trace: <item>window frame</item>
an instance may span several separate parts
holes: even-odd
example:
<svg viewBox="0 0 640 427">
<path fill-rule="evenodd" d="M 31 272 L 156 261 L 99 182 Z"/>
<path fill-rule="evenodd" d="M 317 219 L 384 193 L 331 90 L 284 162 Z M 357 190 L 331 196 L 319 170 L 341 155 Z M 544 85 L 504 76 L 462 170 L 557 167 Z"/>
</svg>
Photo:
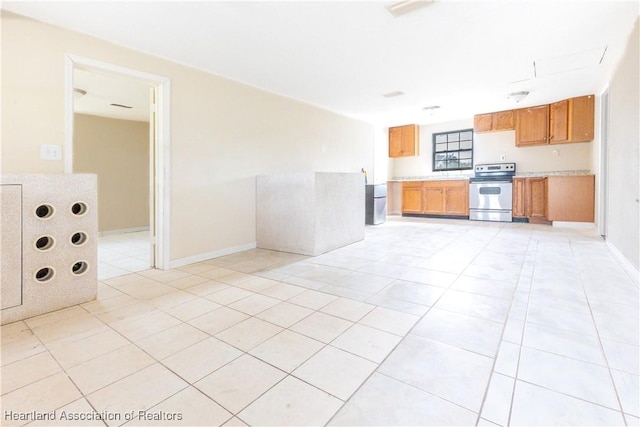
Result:
<svg viewBox="0 0 640 427">
<path fill-rule="evenodd" d="M 439 172 L 456 171 L 467 170 L 473 170 L 474 158 L 473 154 L 474 150 L 474 132 L 472 127 L 468 129 L 464 129 L 441 132 L 433 133 L 432 136 L 432 172 Z M 458 167 L 452 168 L 436 168 L 436 156 L 443 153 L 457 153 Z M 460 159 L 459 154 L 462 152 L 470 152 L 470 158 L 471 164 L 467 167 L 459 167 L 459 161 Z M 462 149 L 460 147 L 460 134 L 464 133 L 469 132 L 471 136 L 470 140 L 464 140 L 464 142 L 471 141 L 471 147 Z M 442 135 L 446 135 L 446 139 L 447 149 L 443 151 L 436 151 L 437 146 L 436 139 Z M 458 142 L 458 148 L 449 150 L 449 144 Z M 458 137 L 457 141 L 449 141 L 449 135 L 455 135 L 456 133 Z M 439 140 L 438 144 L 442 144 L 444 142 Z"/>
</svg>

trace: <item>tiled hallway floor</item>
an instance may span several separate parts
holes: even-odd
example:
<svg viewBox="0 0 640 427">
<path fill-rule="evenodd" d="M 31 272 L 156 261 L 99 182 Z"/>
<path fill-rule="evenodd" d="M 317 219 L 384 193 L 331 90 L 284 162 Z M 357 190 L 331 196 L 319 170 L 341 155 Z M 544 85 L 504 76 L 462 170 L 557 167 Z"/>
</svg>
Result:
<svg viewBox="0 0 640 427">
<path fill-rule="evenodd" d="M 98 300 L 2 327 L 2 425 L 21 425 L 29 421 L 11 420 L 7 413 L 55 413 L 57 421 L 43 420 L 32 425 L 105 425 L 99 420 L 74 421 L 60 417 L 104 418 L 107 425 L 523 425 L 639 425 L 639 295 L 637 283 L 620 266 L 601 239 L 591 230 L 561 229 L 535 225 L 392 219 L 382 226 L 368 227 L 363 241 L 315 258 L 256 249 L 168 271 L 148 270 L 100 282 Z"/>
<path fill-rule="evenodd" d="M 149 240 L 149 230 L 106 235 L 98 238 L 98 279 L 103 280 L 128 274 L 140 272 L 149 269 L 151 264 L 151 246 Z"/>
</svg>

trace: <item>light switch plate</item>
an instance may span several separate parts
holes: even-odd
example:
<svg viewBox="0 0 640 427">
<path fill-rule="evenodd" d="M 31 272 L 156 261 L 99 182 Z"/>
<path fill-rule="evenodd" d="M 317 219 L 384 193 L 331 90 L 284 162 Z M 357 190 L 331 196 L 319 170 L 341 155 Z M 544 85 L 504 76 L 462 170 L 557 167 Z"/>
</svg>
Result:
<svg viewBox="0 0 640 427">
<path fill-rule="evenodd" d="M 40 155 L 42 160 L 62 160 L 62 148 L 60 145 L 56 145 L 42 144 L 41 147 L 41 151 Z"/>
</svg>

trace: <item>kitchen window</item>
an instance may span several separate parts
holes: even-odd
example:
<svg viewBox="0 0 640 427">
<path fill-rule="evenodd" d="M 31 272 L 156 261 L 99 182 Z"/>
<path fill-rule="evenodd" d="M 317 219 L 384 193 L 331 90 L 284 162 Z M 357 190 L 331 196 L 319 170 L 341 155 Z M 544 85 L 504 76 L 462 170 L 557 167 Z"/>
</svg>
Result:
<svg viewBox="0 0 640 427">
<path fill-rule="evenodd" d="M 437 133 L 433 133 L 433 171 L 465 170 L 473 168 L 473 129 L 465 129 L 453 131 Z"/>
</svg>

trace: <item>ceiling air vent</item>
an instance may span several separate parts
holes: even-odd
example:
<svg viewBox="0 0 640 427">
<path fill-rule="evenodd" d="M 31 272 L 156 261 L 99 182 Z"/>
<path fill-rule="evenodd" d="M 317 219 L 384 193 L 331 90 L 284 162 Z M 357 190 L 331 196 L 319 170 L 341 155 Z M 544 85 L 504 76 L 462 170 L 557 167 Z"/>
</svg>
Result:
<svg viewBox="0 0 640 427">
<path fill-rule="evenodd" d="M 400 91 L 394 91 L 382 95 L 383 97 L 388 98 L 396 97 L 404 95 L 404 92 Z"/>
</svg>

